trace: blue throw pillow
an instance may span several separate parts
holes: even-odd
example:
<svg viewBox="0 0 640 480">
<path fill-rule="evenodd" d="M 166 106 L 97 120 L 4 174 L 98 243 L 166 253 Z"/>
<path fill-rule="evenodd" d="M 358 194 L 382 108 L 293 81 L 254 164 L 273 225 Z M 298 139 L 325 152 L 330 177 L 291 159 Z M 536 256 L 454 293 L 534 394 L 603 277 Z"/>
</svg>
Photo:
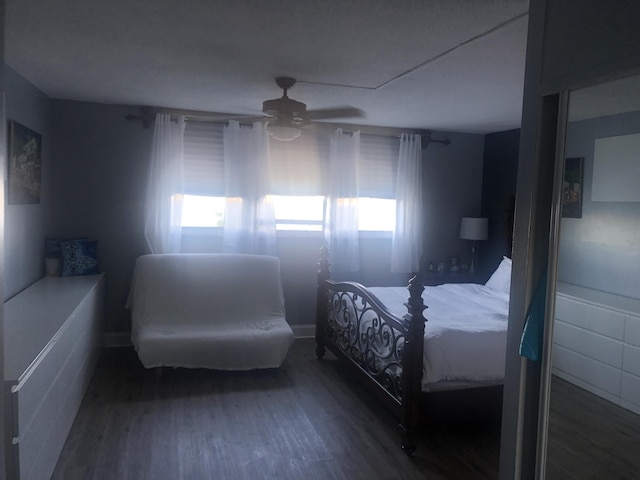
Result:
<svg viewBox="0 0 640 480">
<path fill-rule="evenodd" d="M 58 242 L 61 253 L 62 261 L 62 267 L 61 276 L 87 275 L 101 273 L 97 261 L 97 240 L 76 239 L 74 240 L 62 240 Z"/>
<path fill-rule="evenodd" d="M 60 250 L 60 242 L 64 241 L 77 240 L 85 240 L 89 239 L 86 237 L 58 238 L 45 237 L 45 258 L 62 258 L 62 254 Z"/>
</svg>

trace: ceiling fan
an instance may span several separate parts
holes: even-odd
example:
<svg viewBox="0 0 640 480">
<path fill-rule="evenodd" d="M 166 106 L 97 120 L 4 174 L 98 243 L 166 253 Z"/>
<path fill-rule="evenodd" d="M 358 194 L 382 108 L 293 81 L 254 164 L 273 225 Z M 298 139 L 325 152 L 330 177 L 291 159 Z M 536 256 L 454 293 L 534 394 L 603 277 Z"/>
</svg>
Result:
<svg viewBox="0 0 640 480">
<path fill-rule="evenodd" d="M 301 128 L 305 127 L 318 120 L 364 117 L 364 112 L 358 108 L 347 106 L 332 108 L 308 110 L 306 104 L 295 100 L 288 97 L 287 92 L 295 85 L 296 79 L 289 77 L 276 77 L 275 82 L 283 91 L 282 97 L 264 101 L 262 110 L 263 116 L 234 115 L 191 110 L 180 110 L 164 108 L 140 107 L 141 115 L 126 115 L 127 120 L 142 120 L 144 128 L 148 128 L 157 113 L 166 113 L 174 115 L 183 115 L 195 120 L 206 121 L 221 121 L 236 120 L 240 122 L 255 122 L 264 121 L 267 125 L 267 131 L 272 138 L 283 141 L 290 141 L 301 135 Z"/>
<path fill-rule="evenodd" d="M 348 106 L 324 109 L 307 110 L 307 105 L 288 97 L 287 92 L 295 85 L 296 80 L 290 77 L 276 77 L 275 82 L 283 91 L 282 97 L 264 101 L 262 111 L 265 115 L 264 119 L 267 123 L 267 131 L 275 140 L 289 141 L 298 137 L 301 133 L 300 129 L 317 120 L 357 117 L 364 117 L 364 112 L 357 108 Z"/>
</svg>

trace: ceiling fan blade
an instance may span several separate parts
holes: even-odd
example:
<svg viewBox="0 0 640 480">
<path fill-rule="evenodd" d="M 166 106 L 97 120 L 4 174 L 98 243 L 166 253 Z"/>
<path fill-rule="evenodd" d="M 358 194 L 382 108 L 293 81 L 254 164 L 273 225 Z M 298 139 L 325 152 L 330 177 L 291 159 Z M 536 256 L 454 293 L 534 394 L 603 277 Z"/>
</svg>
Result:
<svg viewBox="0 0 640 480">
<path fill-rule="evenodd" d="M 308 110 L 305 114 L 305 118 L 311 120 L 332 119 L 336 118 L 359 117 L 366 117 L 364 110 L 349 106 L 332 108 Z"/>
<path fill-rule="evenodd" d="M 245 124 L 257 122 L 265 121 L 273 119 L 273 117 L 265 115 L 257 115 L 253 116 L 235 116 L 229 117 L 225 120 L 234 120 L 240 123 Z"/>
</svg>

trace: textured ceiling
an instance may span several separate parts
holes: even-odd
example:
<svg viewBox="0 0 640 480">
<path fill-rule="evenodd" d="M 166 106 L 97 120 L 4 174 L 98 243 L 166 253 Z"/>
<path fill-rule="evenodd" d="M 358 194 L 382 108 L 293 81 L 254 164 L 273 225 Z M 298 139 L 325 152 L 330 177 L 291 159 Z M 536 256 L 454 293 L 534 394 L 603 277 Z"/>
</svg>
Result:
<svg viewBox="0 0 640 480">
<path fill-rule="evenodd" d="M 241 0 L 229 1 L 163 0 L 147 1 L 113 0 L 103 2 L 80 0 L 8 0 L 6 10 L 7 23 L 6 63 L 50 97 L 105 103 L 166 107 L 248 115 L 260 113 L 262 100 L 281 96 L 273 78 L 282 74 L 299 80 L 288 96 L 306 103 L 310 109 L 350 105 L 363 109 L 367 117 L 353 122 L 371 125 L 485 133 L 519 127 L 521 114 L 528 0 L 445 0 L 435 1 L 341 0 Z"/>
</svg>

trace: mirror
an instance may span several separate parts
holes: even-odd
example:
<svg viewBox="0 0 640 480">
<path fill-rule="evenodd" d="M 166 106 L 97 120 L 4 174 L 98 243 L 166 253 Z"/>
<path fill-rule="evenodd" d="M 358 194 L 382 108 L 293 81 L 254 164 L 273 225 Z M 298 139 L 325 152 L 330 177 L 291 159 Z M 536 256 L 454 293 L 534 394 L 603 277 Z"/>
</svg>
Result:
<svg viewBox="0 0 640 480">
<path fill-rule="evenodd" d="M 640 441 L 640 77 L 633 77 L 570 92 L 566 132 L 563 201 L 558 258 L 558 278 L 554 324 L 546 473 L 547 479 L 637 478 L 640 467 L 638 448 Z"/>
</svg>

